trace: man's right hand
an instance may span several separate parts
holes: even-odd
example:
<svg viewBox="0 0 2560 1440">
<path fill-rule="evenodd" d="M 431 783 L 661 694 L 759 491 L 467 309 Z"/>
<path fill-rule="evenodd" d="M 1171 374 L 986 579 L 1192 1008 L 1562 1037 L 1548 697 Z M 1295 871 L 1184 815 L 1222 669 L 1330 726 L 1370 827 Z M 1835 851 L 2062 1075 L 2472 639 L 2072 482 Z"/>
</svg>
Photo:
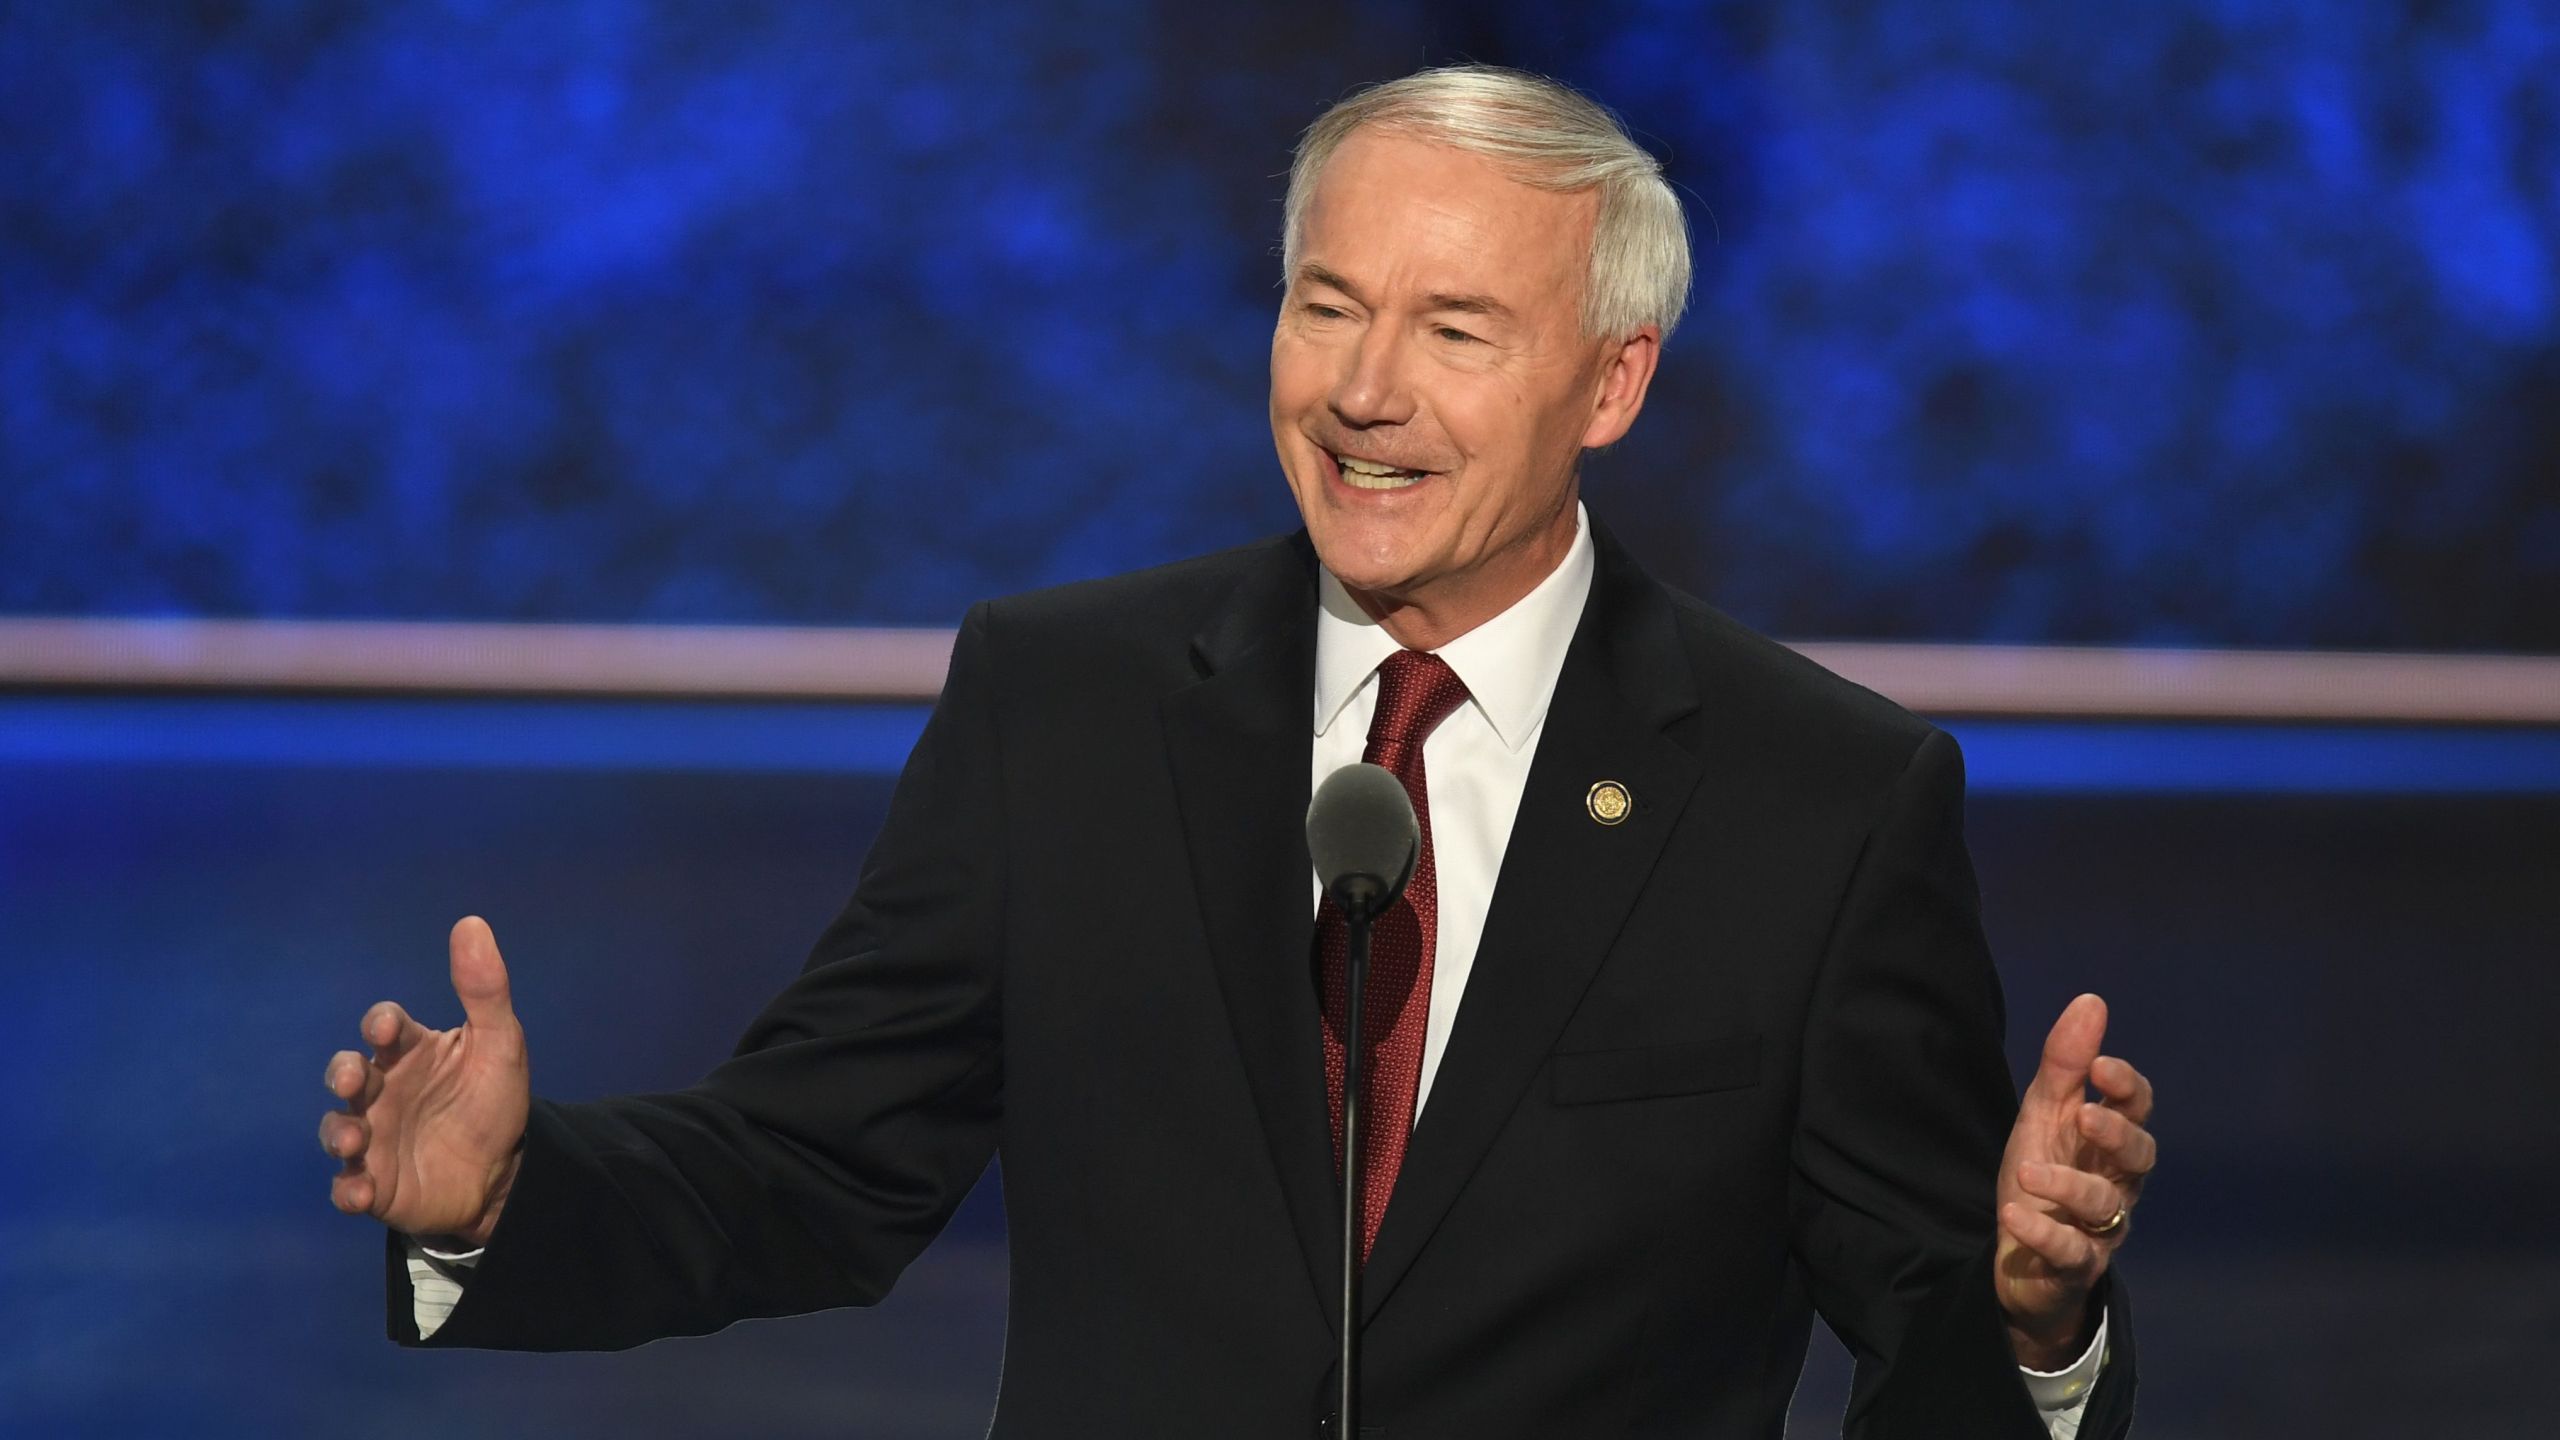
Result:
<svg viewBox="0 0 2560 1440">
<path fill-rule="evenodd" d="M 441 1031 L 424 1028 L 396 1003 L 384 1001 L 367 1010 L 359 1028 L 374 1055 L 341 1050 L 328 1063 L 324 1083 L 347 1107 L 324 1115 L 319 1132 L 322 1147 L 345 1163 L 331 1185 L 331 1200 L 342 1212 L 367 1214 L 415 1237 L 471 1249 L 487 1244 L 514 1180 L 529 1109 L 529 1071 L 523 1034 L 512 1009 L 505 967 L 487 922 L 468 916 L 455 925 L 449 939 L 451 982 L 467 1017 L 459 1028 Z"/>
</svg>

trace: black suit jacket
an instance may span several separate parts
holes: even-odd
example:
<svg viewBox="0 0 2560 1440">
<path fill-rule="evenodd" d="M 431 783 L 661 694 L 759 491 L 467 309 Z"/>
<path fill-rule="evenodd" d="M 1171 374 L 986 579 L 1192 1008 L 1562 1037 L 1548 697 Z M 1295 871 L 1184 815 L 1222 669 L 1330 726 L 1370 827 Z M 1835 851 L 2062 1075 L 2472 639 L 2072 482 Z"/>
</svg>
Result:
<svg viewBox="0 0 2560 1440">
<path fill-rule="evenodd" d="M 603 1349 L 880 1297 L 1000 1151 L 1012 1257 L 1007 1350 L 994 1434 L 1308 1439 L 1327 1410 L 1338 1228 L 1320 1059 L 1306 845 L 1316 568 L 1303 535 L 1149 572 L 978 606 L 848 907 L 724 1065 L 685 1093 L 534 1108 L 518 1188 L 439 1345 Z M 1365 1275 L 1365 1421 L 1394 1437 L 1778 1436 L 1817 1309 L 1858 1356 L 1848 1431 L 1864 1437 L 2044 1436 L 2012 1363 L 1990 1281 L 1994 1173 L 2014 1111 L 1999 997 L 1961 836 L 1961 760 L 1943 733 L 1656 583 L 1600 532 L 1596 578 L 1541 736 L 1469 984 Z M 2117 1310 L 2112 1359 L 2081 1434 L 2101 1440 L 2130 1422 L 2130 1320 Z M 1624 824 L 1596 824 L 1585 798 L 1604 779 L 1634 797 Z M 416 1341 L 395 1245 L 390 1325 Z"/>
</svg>

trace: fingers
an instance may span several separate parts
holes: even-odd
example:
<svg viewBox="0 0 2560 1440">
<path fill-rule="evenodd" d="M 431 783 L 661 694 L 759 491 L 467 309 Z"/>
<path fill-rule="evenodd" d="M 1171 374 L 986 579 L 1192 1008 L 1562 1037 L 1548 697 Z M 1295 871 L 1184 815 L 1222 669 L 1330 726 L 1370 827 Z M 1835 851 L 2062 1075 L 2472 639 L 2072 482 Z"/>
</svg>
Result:
<svg viewBox="0 0 2560 1440">
<path fill-rule="evenodd" d="M 469 1024 L 482 1028 L 508 1028 L 515 1024 L 506 969 L 488 923 L 475 915 L 457 922 L 449 937 L 450 971 L 453 988 L 463 1004 Z"/>
<path fill-rule="evenodd" d="M 324 1151 L 354 1167 L 360 1164 L 370 1140 L 370 1126 L 363 1118 L 343 1111 L 332 1111 L 324 1114 L 319 1127 L 319 1139 Z"/>
<path fill-rule="evenodd" d="M 508 976 L 487 922 L 475 916 L 458 921 L 449 936 L 450 979 L 458 998 L 462 1001 L 468 1023 L 485 1027 L 510 1027 L 514 1024 Z M 364 1039 L 375 1049 L 375 1063 L 385 1068 L 432 1033 L 395 1002 L 383 1001 L 368 1010 L 359 1025 Z"/>
<path fill-rule="evenodd" d="M 341 1050 L 332 1057 L 324 1072 L 324 1084 L 331 1094 L 348 1104 L 351 1110 L 360 1113 L 379 1098 L 384 1083 L 381 1069 L 368 1063 L 362 1055 L 352 1050 Z"/>
<path fill-rule="evenodd" d="M 2154 1169 L 2157 1158 L 2157 1142 L 2148 1130 L 2120 1112 L 2098 1104 L 2083 1104 L 2078 1117 L 2079 1131 L 2105 1162 L 2123 1176 L 2137 1184 Z"/>
<path fill-rule="evenodd" d="M 2080 1100 L 2099 1054 L 2107 1022 L 2107 1006 L 2096 994 L 2081 994 L 2066 1007 L 2047 1036 L 2036 1075 L 2029 1087 L 2029 1096 L 2057 1105 Z"/>
<path fill-rule="evenodd" d="M 365 1158 L 372 1138 L 371 1125 L 358 1112 L 332 1111 L 323 1115 L 317 1134 L 323 1150 L 343 1162 L 342 1172 L 331 1180 L 331 1203 L 346 1213 L 367 1214 L 378 1190 L 365 1168 Z M 342 1051 L 332 1058 L 325 1077 L 332 1092 L 360 1108 L 379 1092 L 381 1072 L 351 1051 Z"/>
<path fill-rule="evenodd" d="M 2116 1057 L 2102 1056 L 2092 1064 L 2091 1081 L 2112 1107 L 2124 1114 L 2136 1125 L 2147 1125 L 2153 1108 L 2153 1091 L 2150 1081 L 2128 1062 Z"/>
<path fill-rule="evenodd" d="M 2060 1273 L 2087 1277 L 2091 1281 L 2102 1268 L 2105 1255 L 2103 1242 L 2080 1229 L 2013 1201 L 2000 1207 L 2000 1226 L 2022 1246 Z"/>
<path fill-rule="evenodd" d="M 2113 1181 L 2088 1171 L 2031 1161 L 2020 1168 L 2019 1182 L 2022 1189 L 2059 1207 L 2065 1220 L 2091 1231 L 2106 1229 L 2127 1200 Z"/>
<path fill-rule="evenodd" d="M 395 1002 L 383 1001 L 370 1008 L 360 1022 L 360 1032 L 367 1043 L 374 1048 L 376 1065 L 388 1067 L 430 1033 Z"/>
</svg>

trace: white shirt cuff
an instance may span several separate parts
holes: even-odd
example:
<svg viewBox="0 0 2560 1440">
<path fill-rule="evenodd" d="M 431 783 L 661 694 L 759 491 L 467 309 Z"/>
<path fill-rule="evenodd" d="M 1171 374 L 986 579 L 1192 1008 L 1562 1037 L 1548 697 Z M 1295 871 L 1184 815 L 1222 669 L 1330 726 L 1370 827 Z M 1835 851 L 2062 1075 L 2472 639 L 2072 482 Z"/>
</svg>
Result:
<svg viewBox="0 0 2560 1440">
<path fill-rule="evenodd" d="M 2020 1366 L 2021 1377 L 2053 1440 L 2074 1440 L 2091 1391 L 2105 1363 L 2109 1327 L 2103 1313 L 2098 1328 L 2081 1356 L 2066 1368 L 2048 1372 Z"/>
<path fill-rule="evenodd" d="M 428 1339 L 443 1325 L 462 1296 L 464 1279 L 485 1253 L 485 1247 L 455 1252 L 434 1250 L 413 1237 L 406 1237 L 406 1264 L 413 1292 L 413 1317 L 421 1341 Z"/>
</svg>

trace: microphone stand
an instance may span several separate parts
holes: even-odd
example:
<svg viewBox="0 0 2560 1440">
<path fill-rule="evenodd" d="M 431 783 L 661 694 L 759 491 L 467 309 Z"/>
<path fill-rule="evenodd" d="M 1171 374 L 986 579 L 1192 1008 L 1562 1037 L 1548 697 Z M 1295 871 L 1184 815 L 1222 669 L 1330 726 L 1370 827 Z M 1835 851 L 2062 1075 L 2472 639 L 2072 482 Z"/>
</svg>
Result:
<svg viewBox="0 0 2560 1440">
<path fill-rule="evenodd" d="M 1358 1440 L 1360 1330 L 1364 1170 L 1361 1160 L 1361 1024 L 1373 918 L 1394 895 L 1368 875 L 1346 875 L 1337 882 L 1336 899 L 1346 918 L 1345 1012 L 1343 1037 L 1344 1063 L 1341 1127 L 1343 1142 L 1343 1228 L 1339 1376 L 1336 1440 Z"/>
</svg>

